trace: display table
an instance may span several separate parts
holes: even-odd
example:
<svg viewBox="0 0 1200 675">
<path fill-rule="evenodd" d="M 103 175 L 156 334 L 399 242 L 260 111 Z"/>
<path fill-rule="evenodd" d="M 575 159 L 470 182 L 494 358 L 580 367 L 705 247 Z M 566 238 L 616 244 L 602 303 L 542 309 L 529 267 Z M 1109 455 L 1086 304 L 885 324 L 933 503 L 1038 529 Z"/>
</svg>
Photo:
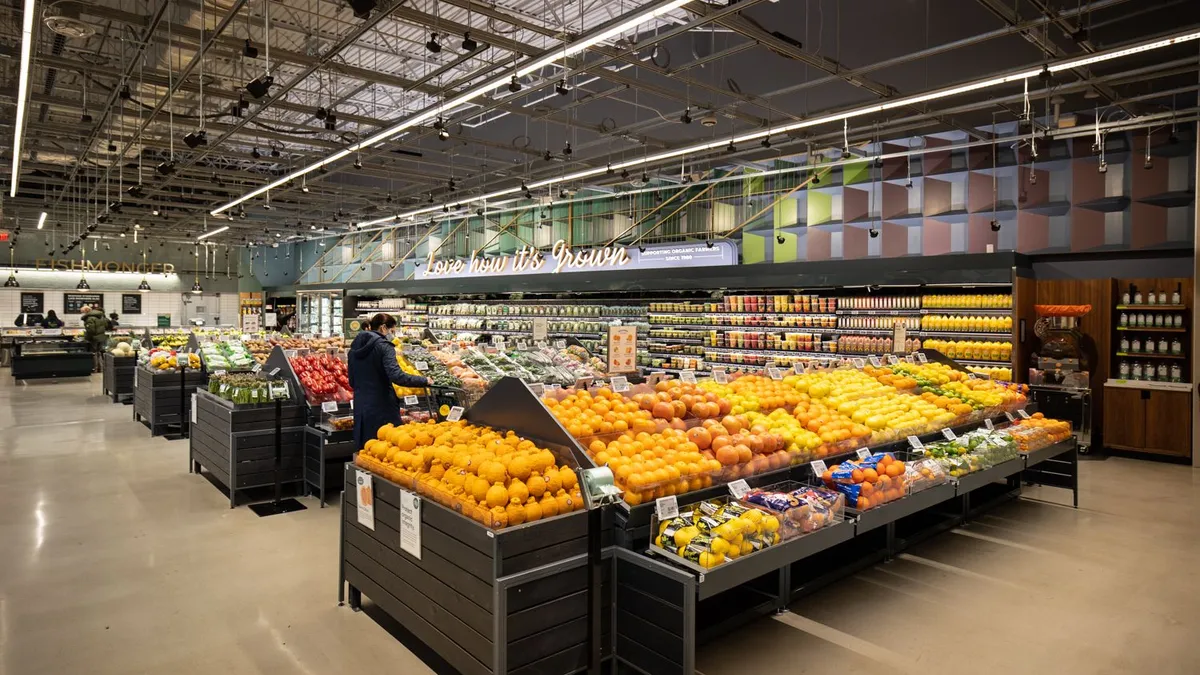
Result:
<svg viewBox="0 0 1200 675">
<path fill-rule="evenodd" d="M 17 380 L 69 377 L 89 377 L 93 371 L 94 362 L 89 343 L 75 341 L 65 337 L 56 337 L 27 342 L 19 342 L 14 345 L 11 363 L 12 376 Z"/>
<path fill-rule="evenodd" d="M 136 356 L 120 357 L 106 351 L 103 355 L 103 374 L 102 385 L 105 395 L 110 397 L 113 403 L 122 402 L 131 403 L 134 395 L 134 372 L 138 365 Z"/>
<path fill-rule="evenodd" d="M 343 480 L 341 465 L 352 460 L 353 455 L 357 450 L 353 441 L 353 429 L 343 430 L 334 430 L 319 426 L 308 426 L 306 430 L 304 446 L 304 479 L 310 494 L 317 493 L 322 509 L 326 504 L 326 492 L 341 489 Z"/>
<path fill-rule="evenodd" d="M 290 401 L 255 404 L 236 404 L 201 389 L 195 393 L 195 413 L 189 436 L 189 472 L 198 473 L 205 468 L 227 489 L 231 509 L 237 505 L 237 491 L 273 485 L 275 481 L 276 438 L 278 434 L 280 463 L 279 482 L 295 484 L 303 481 L 303 452 L 306 433 L 306 406 Z"/>
<path fill-rule="evenodd" d="M 174 432 L 186 437 L 190 416 L 192 396 L 197 388 L 206 385 L 209 376 L 202 370 L 155 371 L 144 365 L 139 365 L 134 372 L 134 419 L 141 422 L 150 429 L 152 437 Z"/>
</svg>

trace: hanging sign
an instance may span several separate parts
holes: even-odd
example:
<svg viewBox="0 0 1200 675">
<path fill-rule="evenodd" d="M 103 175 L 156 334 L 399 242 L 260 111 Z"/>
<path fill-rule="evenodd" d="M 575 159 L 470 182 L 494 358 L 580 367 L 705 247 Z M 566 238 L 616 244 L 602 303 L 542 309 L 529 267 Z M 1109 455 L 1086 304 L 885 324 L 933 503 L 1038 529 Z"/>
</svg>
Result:
<svg viewBox="0 0 1200 675">
<path fill-rule="evenodd" d="M 485 257 L 473 254 L 470 258 L 436 260 L 431 257 L 421 264 L 416 274 L 417 279 L 459 278 L 618 270 L 659 269 L 727 265 L 737 264 L 737 250 L 733 243 L 725 240 L 707 243 L 676 243 L 638 247 L 611 247 L 583 249 L 574 249 L 564 240 L 558 240 L 548 253 L 529 246 L 523 246 L 513 254 Z"/>
<path fill-rule="evenodd" d="M 532 321 L 532 339 L 535 341 L 543 341 L 547 339 L 548 325 L 548 320 L 544 317 L 535 317 Z"/>
<path fill-rule="evenodd" d="M 95 309 L 103 309 L 103 293 L 64 293 L 64 314 L 69 315 L 79 315 L 84 306 L 89 306 Z"/>
<path fill-rule="evenodd" d="M 637 371 L 637 356 L 636 352 L 637 336 L 637 328 L 633 326 L 622 325 L 618 326 L 609 326 L 608 333 L 608 342 L 607 357 L 609 373 L 632 373 Z"/>
</svg>

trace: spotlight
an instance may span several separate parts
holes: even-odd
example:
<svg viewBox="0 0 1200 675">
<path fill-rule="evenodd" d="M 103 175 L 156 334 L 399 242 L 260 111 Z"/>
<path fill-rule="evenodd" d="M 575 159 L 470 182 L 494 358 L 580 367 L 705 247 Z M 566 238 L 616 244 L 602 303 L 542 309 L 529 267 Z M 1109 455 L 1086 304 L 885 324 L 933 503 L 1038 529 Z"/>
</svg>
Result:
<svg viewBox="0 0 1200 675">
<path fill-rule="evenodd" d="M 777 235 L 776 239 L 777 243 L 781 245 L 785 244 L 786 240 L 784 236 L 782 234 L 778 235 Z"/>
<path fill-rule="evenodd" d="M 187 134 L 183 138 L 185 144 L 192 149 L 208 144 L 206 131 L 202 130 L 198 130 Z"/>
<path fill-rule="evenodd" d="M 120 201 L 114 201 L 109 204 L 108 209 L 110 211 L 117 214 L 121 213 L 124 204 Z"/>
<path fill-rule="evenodd" d="M 997 220 L 992 220 L 990 223 L 990 227 L 991 231 L 995 232 L 999 232 L 1001 228 L 1001 223 Z"/>
<path fill-rule="evenodd" d="M 233 117 L 238 118 L 242 118 L 242 110 L 237 103 L 229 103 L 228 114 Z"/>
<path fill-rule="evenodd" d="M 1107 173 L 1107 163 L 1103 160 L 1101 160 L 1098 166 L 1098 173 L 1103 174 Z"/>
<path fill-rule="evenodd" d="M 435 198 L 431 192 L 428 197 L 427 201 L 431 204 L 435 202 Z"/>
<path fill-rule="evenodd" d="M 646 253 L 646 249 L 644 245 L 639 245 L 638 247 L 639 253 L 643 253 L 642 254 Z"/>
<path fill-rule="evenodd" d="M 547 149 L 544 153 L 543 156 L 544 161 L 548 162 L 553 160 L 553 156 L 550 150 Z"/>
<path fill-rule="evenodd" d="M 430 52 L 435 54 L 440 52 L 442 48 L 440 44 L 437 40 L 437 33 L 431 33 L 429 41 L 425 45 L 426 49 Z"/>
<path fill-rule="evenodd" d="M 818 174 L 814 173 L 811 185 L 819 185 L 820 183 L 820 178 Z"/>
<path fill-rule="evenodd" d="M 732 153 L 737 151 L 737 149 L 735 145 L 731 139 L 726 149 L 728 153 L 729 152 Z"/>
<path fill-rule="evenodd" d="M 449 210 L 449 205 L 443 205 L 442 209 L 444 213 L 449 213 L 450 209 Z"/>
<path fill-rule="evenodd" d="M 437 136 L 439 140 L 444 141 L 448 140 L 450 136 L 449 132 L 444 128 L 437 130 Z"/>
<path fill-rule="evenodd" d="M 628 179 L 630 176 L 628 169 L 622 169 L 621 174 L 622 179 Z"/>
<path fill-rule="evenodd" d="M 615 172 L 610 162 L 606 166 L 606 175 L 611 175 Z"/>
<path fill-rule="evenodd" d="M 15 271 L 13 271 L 5 282 L 3 287 L 10 288 L 19 288 L 20 285 L 15 276 Z"/>
<path fill-rule="evenodd" d="M 274 85 L 274 78 L 270 75 L 262 75 L 246 84 L 244 89 L 255 99 L 260 99 L 269 94 L 270 87 Z"/>
<path fill-rule="evenodd" d="M 326 130 L 335 130 L 337 125 L 337 118 L 333 111 L 330 111 L 327 115 L 324 121 L 324 126 Z"/>
<path fill-rule="evenodd" d="M 555 91 L 560 95 L 564 96 L 570 94 L 570 89 L 567 83 L 565 77 L 557 83 L 555 87 Z"/>
<path fill-rule="evenodd" d="M 690 113 L 690 106 L 685 108 L 685 110 L 681 116 L 679 121 L 684 124 L 691 124 L 692 120 Z"/>
<path fill-rule="evenodd" d="M 1168 143 L 1173 145 L 1178 144 L 1179 140 L 1178 136 L 1177 136 L 1173 130 L 1168 137 Z"/>
<path fill-rule="evenodd" d="M 478 49 L 478 43 L 471 36 L 469 31 L 465 31 L 463 35 L 463 40 L 461 44 L 462 49 L 467 52 L 472 52 Z"/>
<path fill-rule="evenodd" d="M 567 141 L 561 153 L 565 156 L 571 156 L 572 152 L 571 142 Z"/>
<path fill-rule="evenodd" d="M 147 281 L 144 277 L 139 284 L 137 290 L 143 293 L 150 292 L 151 288 Z"/>
<path fill-rule="evenodd" d="M 168 160 L 157 165 L 156 170 L 161 176 L 169 176 L 175 173 L 176 169 L 176 165 L 174 161 Z"/>
<path fill-rule="evenodd" d="M 882 157 L 876 157 L 873 162 L 875 168 L 882 168 L 884 163 Z"/>
<path fill-rule="evenodd" d="M 272 208 L 273 208 L 269 202 L 263 205 L 264 210 L 272 210 Z"/>
<path fill-rule="evenodd" d="M 125 192 L 132 197 L 138 198 L 144 195 L 144 187 L 139 183 L 131 186 Z"/>
<path fill-rule="evenodd" d="M 307 185 L 306 182 L 306 178 L 304 178 L 303 180 L 302 178 L 301 192 L 306 194 L 310 192 L 310 190 Z"/>
<path fill-rule="evenodd" d="M 476 215 L 482 217 L 484 214 L 484 209 L 482 208 L 477 208 L 476 211 Z"/>
<path fill-rule="evenodd" d="M 93 122 L 93 118 L 88 112 L 84 111 L 81 116 L 81 123 L 89 124 Z"/>
<path fill-rule="evenodd" d="M 254 46 L 249 38 L 247 38 L 244 43 L 243 50 L 243 55 L 247 58 L 253 59 L 258 57 L 258 49 Z"/>
<path fill-rule="evenodd" d="M 913 182 L 910 180 L 908 180 L 905 185 L 906 189 L 911 189 L 913 186 Z"/>
<path fill-rule="evenodd" d="M 456 191 L 456 183 L 454 178 L 450 178 L 447 183 L 448 189 L 452 192 Z"/>
<path fill-rule="evenodd" d="M 769 139 L 769 137 L 764 137 L 760 143 L 760 145 L 764 148 L 769 148 L 771 147 L 771 143 Z"/>
<path fill-rule="evenodd" d="M 570 196 L 565 188 L 561 188 L 559 194 L 560 199 L 566 199 Z"/>
<path fill-rule="evenodd" d="M 157 207 L 153 207 L 151 211 L 151 215 L 154 216 L 158 216 L 162 213 L 161 212 Z"/>
<path fill-rule="evenodd" d="M 128 100 L 132 99 L 132 94 L 129 85 L 127 84 L 123 84 L 119 92 L 119 97 L 123 100 Z"/>
<path fill-rule="evenodd" d="M 272 147 L 270 153 L 271 157 L 276 158 L 281 157 L 281 152 L 278 147 Z"/>
<path fill-rule="evenodd" d="M 369 18 L 372 11 L 377 7 L 377 0 L 346 0 L 349 7 L 353 10 L 353 14 L 356 18 L 365 20 Z"/>
<path fill-rule="evenodd" d="M 246 212 L 244 208 L 241 208 L 238 213 L 238 217 L 241 219 L 245 219 L 247 216 Z"/>
<path fill-rule="evenodd" d="M 648 175 L 645 171 L 641 176 L 641 182 L 646 183 L 650 182 L 649 181 Z"/>
<path fill-rule="evenodd" d="M 90 290 L 90 286 L 86 280 L 86 278 L 81 278 L 80 282 L 77 285 L 77 290 Z"/>
<path fill-rule="evenodd" d="M 321 106 L 315 110 L 314 116 L 319 120 L 323 120 L 328 116 L 328 111 L 325 107 Z"/>
<path fill-rule="evenodd" d="M 262 156 L 260 152 L 257 147 L 254 147 L 251 154 L 254 159 L 260 159 Z"/>
<path fill-rule="evenodd" d="M 353 165 L 356 170 L 360 170 L 364 167 L 360 156 L 356 158 Z"/>
<path fill-rule="evenodd" d="M 705 240 L 705 243 L 706 247 L 710 249 L 714 247 L 714 243 L 710 240 Z"/>
<path fill-rule="evenodd" d="M 518 80 L 516 73 L 511 76 L 510 82 L 508 86 L 508 90 L 512 93 L 516 93 L 522 90 L 522 86 Z"/>
<path fill-rule="evenodd" d="M 879 235 L 879 230 L 878 230 L 873 227 L 869 229 L 869 234 L 870 238 L 877 238 Z"/>
<path fill-rule="evenodd" d="M 109 217 L 107 213 L 102 213 L 96 217 L 96 222 L 102 224 L 107 222 Z M 95 225 L 89 225 L 88 228 L 90 230 L 95 230 Z"/>
<path fill-rule="evenodd" d="M 196 279 L 190 291 L 192 294 L 199 295 L 203 293 L 203 289 L 198 280 Z"/>
<path fill-rule="evenodd" d="M 527 188 L 524 192 L 524 197 L 527 199 L 532 199 L 533 197 L 532 192 L 529 190 Z"/>
<path fill-rule="evenodd" d="M 1149 170 L 1153 168 L 1153 163 L 1151 159 L 1147 158 L 1144 163 L 1143 166 L 1145 170 Z"/>
</svg>

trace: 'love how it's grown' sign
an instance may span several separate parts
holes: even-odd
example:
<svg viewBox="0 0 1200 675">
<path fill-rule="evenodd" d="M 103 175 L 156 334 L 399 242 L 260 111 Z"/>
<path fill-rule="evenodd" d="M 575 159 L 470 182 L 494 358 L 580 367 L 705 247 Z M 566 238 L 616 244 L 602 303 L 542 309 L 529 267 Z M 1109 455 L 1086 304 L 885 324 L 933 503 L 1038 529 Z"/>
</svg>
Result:
<svg viewBox="0 0 1200 675">
<path fill-rule="evenodd" d="M 416 273 L 417 278 L 423 279 L 518 275 L 635 269 L 727 265 L 736 264 L 736 248 L 728 241 L 667 244 L 641 248 L 625 247 L 613 247 L 574 249 L 562 240 L 558 240 L 548 252 L 524 245 L 514 253 L 486 257 L 476 254 L 468 258 L 440 260 L 426 259 Z"/>
</svg>

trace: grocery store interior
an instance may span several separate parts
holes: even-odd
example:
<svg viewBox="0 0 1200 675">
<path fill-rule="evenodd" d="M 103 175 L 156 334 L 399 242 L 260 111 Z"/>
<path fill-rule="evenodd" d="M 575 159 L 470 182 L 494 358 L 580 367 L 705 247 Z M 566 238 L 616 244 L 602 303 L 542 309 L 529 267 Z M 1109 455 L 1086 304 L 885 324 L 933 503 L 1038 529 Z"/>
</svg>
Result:
<svg viewBox="0 0 1200 675">
<path fill-rule="evenodd" d="M 0 674 L 401 672 L 446 675 L 739 675 L 746 673 L 1188 673 L 1199 618 L 1200 514 L 1200 341 L 1195 326 L 1200 138 L 1200 4 L 1183 0 L 500 0 L 17 0 L 0 21 L 0 164 L 9 167 L 0 201 L 0 383 Z"/>
</svg>

